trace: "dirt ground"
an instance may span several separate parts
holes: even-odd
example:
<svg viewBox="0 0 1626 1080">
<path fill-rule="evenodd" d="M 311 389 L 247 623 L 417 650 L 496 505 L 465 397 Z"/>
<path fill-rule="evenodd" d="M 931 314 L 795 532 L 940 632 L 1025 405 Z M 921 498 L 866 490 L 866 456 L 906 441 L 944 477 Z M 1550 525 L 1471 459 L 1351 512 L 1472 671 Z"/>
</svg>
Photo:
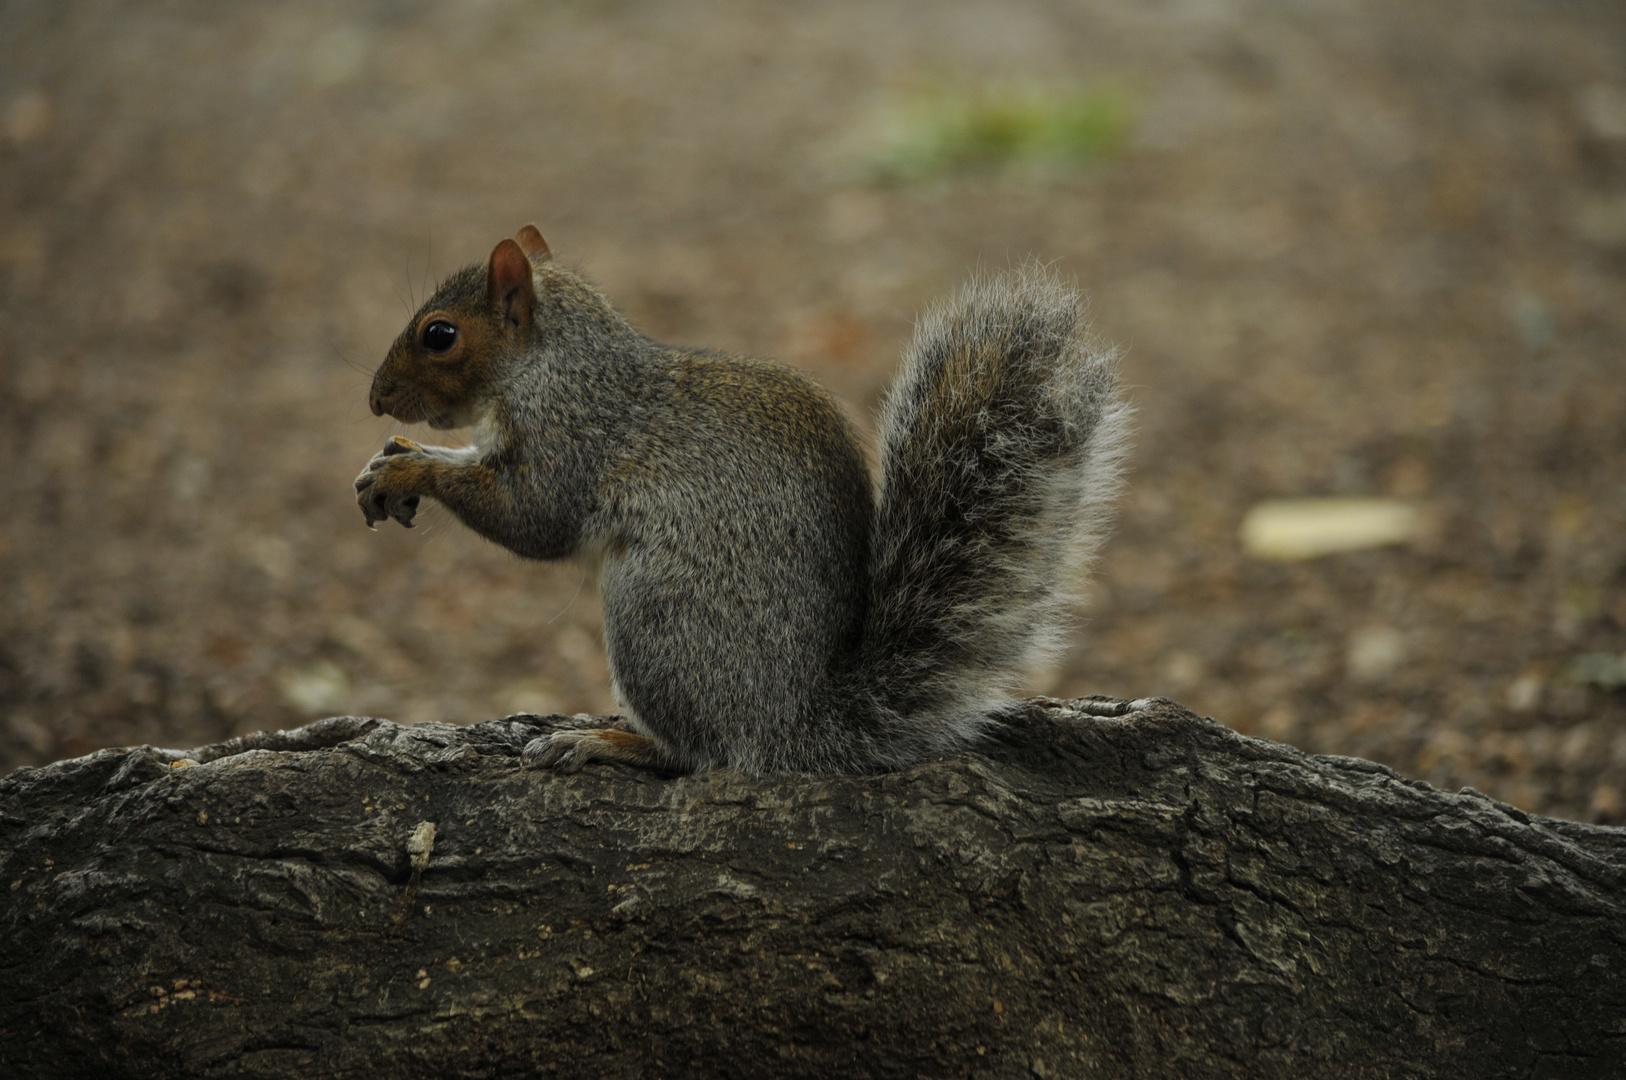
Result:
<svg viewBox="0 0 1626 1080">
<path fill-rule="evenodd" d="M 350 481 L 396 425 L 370 416 L 364 396 L 372 367 L 432 283 L 531 219 L 654 337 L 778 356 L 811 369 L 867 419 L 921 308 L 975 271 L 1038 255 L 1089 290 L 1099 332 L 1122 345 L 1140 417 L 1132 485 L 1075 648 L 1042 692 L 1172 696 L 1237 728 L 1322 752 L 1367 756 L 1442 786 L 1472 785 L 1529 811 L 1626 822 L 1626 691 L 1578 676 L 1626 649 L 1626 6 L 1579 0 L 1097 0 L 522 3 L 508 1 L 215 4 L 8 0 L 0 5 L 0 421 L 6 513 L 0 524 L 0 771 L 120 743 L 188 745 L 346 711 L 411 721 L 610 708 L 595 592 L 576 567 L 522 563 L 433 510 L 417 530 L 364 529 Z M 1065 88 L 1112 84 L 1131 105 L 1134 127 L 1117 154 L 1078 169 L 961 171 L 878 185 L 863 165 L 899 105 L 928 86 Z M 1392 495 L 1420 506 L 1427 528 L 1413 544 L 1283 564 L 1244 555 L 1237 526 L 1259 499 L 1320 494 Z"/>
</svg>

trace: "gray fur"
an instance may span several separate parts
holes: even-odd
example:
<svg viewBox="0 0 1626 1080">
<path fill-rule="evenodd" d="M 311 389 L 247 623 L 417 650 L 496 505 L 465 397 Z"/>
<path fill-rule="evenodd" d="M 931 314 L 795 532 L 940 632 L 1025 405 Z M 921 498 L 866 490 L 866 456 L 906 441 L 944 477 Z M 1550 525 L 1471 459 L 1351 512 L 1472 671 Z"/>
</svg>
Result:
<svg viewBox="0 0 1626 1080">
<path fill-rule="evenodd" d="M 864 646 L 853 688 L 874 740 L 866 739 L 870 765 L 894 767 L 975 739 L 1017 690 L 1021 677 L 1060 651 L 1078 590 L 1107 534 L 1127 452 L 1131 409 L 1117 391 L 1117 354 L 1091 338 L 1079 297 L 1046 268 L 1032 262 L 1021 269 L 976 281 L 923 318 L 883 412 L 881 431 L 882 486 L 871 546 L 871 588 Z"/>
<path fill-rule="evenodd" d="M 439 458 L 431 493 L 479 533 L 526 557 L 549 559 L 584 555 L 600 559 L 607 651 L 628 728 L 652 738 L 669 767 L 826 773 L 894 768 L 975 738 L 1017 688 L 1023 672 L 1060 646 L 1077 583 L 1105 534 L 1119 482 L 1129 410 L 1116 393 L 1115 354 L 1092 345 L 1077 295 L 1037 265 L 977 282 L 924 317 L 884 412 L 881 428 L 882 486 L 877 506 L 857 438 L 826 391 L 795 370 L 771 362 L 667 348 L 640 336 L 577 274 L 547 262 L 537 267 L 535 327 L 501 357 L 476 403 L 478 454 Z M 451 278 L 423 310 L 473 303 L 484 275 L 475 267 Z M 592 734 L 566 731 L 552 759 Z"/>
</svg>

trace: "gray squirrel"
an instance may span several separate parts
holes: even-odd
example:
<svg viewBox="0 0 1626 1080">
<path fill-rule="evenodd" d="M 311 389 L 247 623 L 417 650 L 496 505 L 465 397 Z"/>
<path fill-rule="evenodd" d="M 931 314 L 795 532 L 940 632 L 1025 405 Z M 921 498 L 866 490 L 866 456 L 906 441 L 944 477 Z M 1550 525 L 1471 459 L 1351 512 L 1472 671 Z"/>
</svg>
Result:
<svg viewBox="0 0 1626 1080">
<path fill-rule="evenodd" d="M 596 759 L 683 772 L 712 767 L 819 774 L 891 770 L 975 741 L 1011 702 L 1023 674 L 1059 649 L 1077 586 L 1105 535 L 1121 480 L 1130 409 L 1117 391 L 1116 354 L 1093 343 L 1077 295 L 1038 264 L 980 279 L 923 316 L 880 420 L 880 491 L 876 494 L 858 437 L 830 394 L 808 376 L 781 363 L 659 344 L 636 331 L 584 277 L 555 263 L 541 234 L 529 224 L 478 264 L 453 273 L 411 319 L 373 376 L 371 411 L 439 429 L 473 426 L 473 446 L 444 449 L 393 436 L 354 482 L 368 527 L 389 517 L 410 528 L 421 497 L 437 499 L 474 531 L 528 559 L 580 558 L 598 564 L 612 686 L 625 715 L 599 726 L 562 729 L 525 747 L 527 765 L 571 772 Z"/>
</svg>

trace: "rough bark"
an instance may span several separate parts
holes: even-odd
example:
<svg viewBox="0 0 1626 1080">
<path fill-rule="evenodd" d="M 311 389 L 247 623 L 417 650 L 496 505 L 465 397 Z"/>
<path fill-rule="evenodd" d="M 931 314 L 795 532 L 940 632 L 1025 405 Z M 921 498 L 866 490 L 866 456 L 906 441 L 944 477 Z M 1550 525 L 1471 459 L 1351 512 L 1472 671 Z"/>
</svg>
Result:
<svg viewBox="0 0 1626 1080">
<path fill-rule="evenodd" d="M 1441 792 L 1363 760 L 1317 757 L 1241 735 L 1162 700 L 1127 708 L 1100 701 L 1030 703 L 986 748 L 875 777 L 749 779 L 723 771 L 671 779 L 604 765 L 567 777 L 521 770 L 520 748 L 562 718 L 517 717 L 459 728 L 344 717 L 191 752 L 201 765 L 175 768 L 176 751 L 110 750 L 0 780 L 0 1075 L 133 1077 L 500 1076 L 1612 1077 L 1626 1074 L 1626 831 L 1533 817 L 1474 792 Z"/>
</svg>

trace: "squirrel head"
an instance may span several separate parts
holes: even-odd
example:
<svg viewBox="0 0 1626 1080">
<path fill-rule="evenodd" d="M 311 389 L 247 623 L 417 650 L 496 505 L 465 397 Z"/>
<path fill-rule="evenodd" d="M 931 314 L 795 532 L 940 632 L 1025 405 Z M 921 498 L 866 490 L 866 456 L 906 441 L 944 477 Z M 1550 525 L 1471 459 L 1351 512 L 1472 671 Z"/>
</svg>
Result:
<svg viewBox="0 0 1626 1080">
<path fill-rule="evenodd" d="M 437 430 L 474 424 L 494 387 L 499 368 L 506 357 L 524 353 L 534 336 L 537 299 L 533 272 L 552 257 L 537 227 L 527 224 L 516 236 L 497 243 L 484 267 L 470 266 L 449 276 L 409 322 L 374 375 L 368 402 L 374 414 L 412 423 L 425 421 Z"/>
</svg>

